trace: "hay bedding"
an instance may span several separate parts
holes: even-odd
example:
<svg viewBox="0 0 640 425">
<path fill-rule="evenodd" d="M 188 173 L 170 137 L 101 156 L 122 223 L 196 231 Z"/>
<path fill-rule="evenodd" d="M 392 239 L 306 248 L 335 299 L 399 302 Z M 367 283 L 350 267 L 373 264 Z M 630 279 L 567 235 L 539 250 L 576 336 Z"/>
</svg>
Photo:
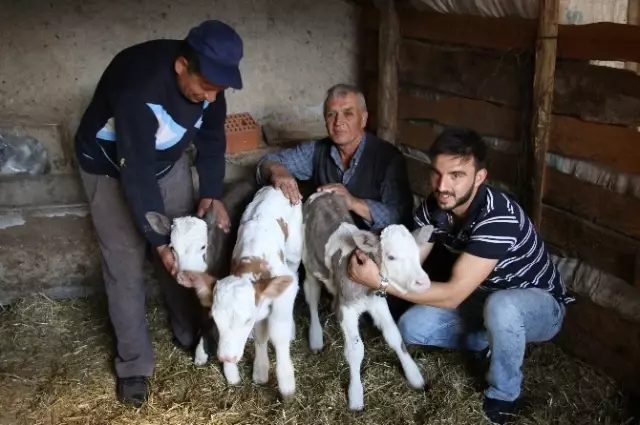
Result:
<svg viewBox="0 0 640 425">
<path fill-rule="evenodd" d="M 419 348 L 409 348 L 420 367 L 430 373 L 432 386 L 428 392 L 413 391 L 407 386 L 394 353 L 387 347 L 378 331 L 370 326 L 362 326 L 366 349 L 363 370 L 365 390 L 365 411 L 359 414 L 349 413 L 346 404 L 346 387 L 349 375 L 339 328 L 324 304 L 325 351 L 318 355 L 310 354 L 307 347 L 307 308 L 300 296 L 297 303 L 297 338 L 292 348 L 292 357 L 295 365 L 297 392 L 294 400 L 284 406 L 279 399 L 273 368 L 274 354 L 270 347 L 272 366 L 270 383 L 263 388 L 250 383 L 253 348 L 250 344 L 241 365 L 243 384 L 235 388 L 226 386 L 220 368 L 212 362 L 203 367 L 193 366 L 191 358 L 173 347 L 162 306 L 156 302 L 150 302 L 148 316 L 156 349 L 157 367 L 151 382 L 151 395 L 148 403 L 140 409 L 123 406 L 116 401 L 112 362 L 113 350 L 105 300 L 101 297 L 82 300 L 52 301 L 39 295 L 22 301 L 0 313 L 0 424 L 123 424 L 348 424 L 488 424 L 481 412 L 482 394 L 476 390 L 461 354 L 444 350 L 427 352 Z M 514 422 L 524 424 L 614 424 L 629 423 L 624 412 L 624 400 L 611 380 L 566 355 L 551 343 L 530 347 L 526 354 L 524 395 L 529 405 Z"/>
</svg>

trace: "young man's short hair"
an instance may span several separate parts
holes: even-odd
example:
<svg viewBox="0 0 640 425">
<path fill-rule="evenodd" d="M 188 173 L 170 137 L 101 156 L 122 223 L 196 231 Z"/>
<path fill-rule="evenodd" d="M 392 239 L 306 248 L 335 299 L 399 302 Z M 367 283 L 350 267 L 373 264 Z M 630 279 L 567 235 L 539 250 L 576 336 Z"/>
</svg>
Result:
<svg viewBox="0 0 640 425">
<path fill-rule="evenodd" d="M 480 170 L 487 167 L 487 147 L 484 141 L 480 135 L 472 129 L 461 127 L 449 127 L 442 132 L 428 150 L 427 154 L 432 162 L 436 156 L 444 154 L 470 159 L 473 158 L 476 171 Z"/>
</svg>

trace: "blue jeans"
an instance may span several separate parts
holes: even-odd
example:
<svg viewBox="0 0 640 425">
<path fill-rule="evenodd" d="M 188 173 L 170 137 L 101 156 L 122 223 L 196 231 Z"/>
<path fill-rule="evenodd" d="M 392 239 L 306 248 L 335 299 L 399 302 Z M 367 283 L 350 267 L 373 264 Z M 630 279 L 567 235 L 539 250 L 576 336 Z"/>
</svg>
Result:
<svg viewBox="0 0 640 425">
<path fill-rule="evenodd" d="M 514 289 L 486 292 L 476 291 L 455 309 L 446 309 L 422 305 L 414 305 L 399 318 L 398 325 L 403 338 L 407 344 L 427 345 L 451 349 L 461 349 L 480 351 L 490 347 L 490 366 L 486 377 L 488 385 L 485 395 L 490 398 L 508 401 L 512 401 L 520 397 L 522 378 L 521 366 L 523 362 L 526 343 L 547 341 L 554 337 L 560 329 L 565 315 L 565 306 L 544 290 L 532 288 L 530 289 Z"/>
</svg>

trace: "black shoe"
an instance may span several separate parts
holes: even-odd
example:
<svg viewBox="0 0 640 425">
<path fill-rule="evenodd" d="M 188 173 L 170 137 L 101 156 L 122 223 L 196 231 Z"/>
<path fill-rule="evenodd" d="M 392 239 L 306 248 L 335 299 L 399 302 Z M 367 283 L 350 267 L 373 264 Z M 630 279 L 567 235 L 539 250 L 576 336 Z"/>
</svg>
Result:
<svg viewBox="0 0 640 425">
<path fill-rule="evenodd" d="M 143 376 L 132 376 L 134 377 L 118 378 L 118 392 L 119 400 L 123 403 L 131 404 L 138 409 L 147 399 L 148 384 L 147 377 Z"/>
<path fill-rule="evenodd" d="M 492 421 L 495 424 L 503 425 L 513 414 L 515 410 L 515 402 L 501 400 L 485 397 L 483 405 L 483 409 L 488 419 Z"/>
</svg>

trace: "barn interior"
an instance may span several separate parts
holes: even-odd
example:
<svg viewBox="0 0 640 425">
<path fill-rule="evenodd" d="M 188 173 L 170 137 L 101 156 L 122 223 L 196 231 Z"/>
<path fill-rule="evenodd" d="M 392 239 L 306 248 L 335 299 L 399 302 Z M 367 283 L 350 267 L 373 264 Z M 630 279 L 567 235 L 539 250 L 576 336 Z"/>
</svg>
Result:
<svg viewBox="0 0 640 425">
<path fill-rule="evenodd" d="M 524 406 L 513 423 L 532 424 L 565 423 L 637 424 L 640 389 L 640 75 L 640 0 L 422 0 L 236 1 L 146 2 L 3 0 L 0 4 L 0 344 L 0 424 L 96 424 L 377 423 L 488 423 L 481 413 L 481 398 L 463 354 L 442 350 L 409 349 L 431 383 L 424 394 L 407 388 L 393 354 L 373 327 L 363 329 L 366 347 L 363 371 L 367 409 L 359 415 L 347 412 L 345 390 L 348 377 L 340 330 L 326 304 L 324 310 L 326 352 L 314 357 L 307 348 L 308 311 L 301 294 L 296 310 L 297 338 L 292 349 L 299 390 L 292 404 L 279 401 L 274 379 L 264 388 L 250 383 L 250 348 L 242 365 L 244 385 L 228 389 L 217 364 L 195 367 L 191 358 L 173 348 L 152 269 L 148 268 L 149 316 L 158 358 L 149 403 L 137 411 L 117 404 L 112 368 L 113 344 L 102 283 L 99 251 L 73 153 L 73 134 L 104 68 L 119 49 L 153 38 L 183 38 L 189 28 L 206 19 L 220 19 L 235 27 L 246 45 L 241 68 L 246 87 L 228 92 L 229 120 L 226 181 L 253 178 L 256 163 L 264 154 L 326 135 L 322 113 L 323 96 L 327 88 L 339 82 L 355 83 L 365 92 L 369 113 L 368 130 L 397 145 L 405 154 L 416 204 L 428 195 L 428 160 L 424 152 L 445 127 L 462 124 L 481 133 L 490 145 L 489 180 L 523 205 L 550 248 L 557 265 L 577 302 L 569 307 L 561 333 L 549 343 L 530 345 L 525 358 Z M 195 192 L 198 177 L 192 167 Z"/>
</svg>

